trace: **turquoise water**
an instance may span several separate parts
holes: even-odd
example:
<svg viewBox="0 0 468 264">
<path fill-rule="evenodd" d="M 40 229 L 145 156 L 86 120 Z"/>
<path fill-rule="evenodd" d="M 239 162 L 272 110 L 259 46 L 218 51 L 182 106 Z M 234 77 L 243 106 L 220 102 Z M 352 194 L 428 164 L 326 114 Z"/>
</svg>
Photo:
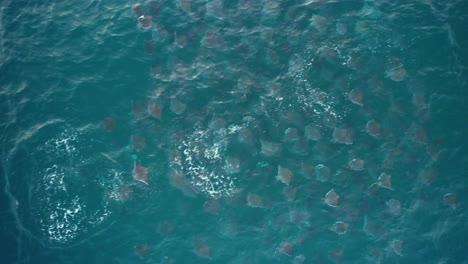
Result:
<svg viewBox="0 0 468 264">
<path fill-rule="evenodd" d="M 468 102 L 467 77 L 467 32 L 468 6 L 466 1 L 254 1 L 189 0 L 140 2 L 140 10 L 132 1 L 4 1 L 0 3 L 0 69 L 2 194 L 1 199 L 0 263 L 468 263 L 468 246 L 466 165 L 468 158 L 466 143 Z"/>
</svg>

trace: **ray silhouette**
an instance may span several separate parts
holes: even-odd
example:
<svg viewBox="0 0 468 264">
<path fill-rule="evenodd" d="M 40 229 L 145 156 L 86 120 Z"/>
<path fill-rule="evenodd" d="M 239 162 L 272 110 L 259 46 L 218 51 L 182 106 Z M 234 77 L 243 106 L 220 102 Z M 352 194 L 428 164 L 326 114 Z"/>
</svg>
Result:
<svg viewBox="0 0 468 264">
<path fill-rule="evenodd" d="M 148 111 L 151 116 L 157 119 L 161 120 L 162 106 L 154 102 L 150 101 L 148 104 Z"/>
<path fill-rule="evenodd" d="M 288 256 L 292 256 L 294 246 L 293 245 L 293 244 L 287 241 L 283 241 L 277 249 L 277 253 L 286 255 Z"/>
<path fill-rule="evenodd" d="M 341 221 L 338 221 L 334 223 L 330 229 L 332 231 L 340 235 L 346 234 L 349 226 L 350 225 L 346 223 Z"/>
<path fill-rule="evenodd" d="M 348 99 L 353 103 L 360 106 L 363 106 L 363 95 L 361 90 L 357 89 L 354 89 L 350 91 L 348 95 Z"/>
<path fill-rule="evenodd" d="M 148 179 L 147 175 L 148 173 L 148 169 L 136 161 L 135 162 L 132 176 L 134 180 L 139 181 L 148 185 Z"/>
<path fill-rule="evenodd" d="M 277 174 L 276 179 L 287 185 L 289 185 L 293 177 L 293 175 L 292 171 L 287 168 L 280 166 L 278 166 L 278 170 Z"/>
<path fill-rule="evenodd" d="M 378 179 L 377 183 L 381 188 L 385 188 L 390 190 L 394 190 L 391 183 L 391 176 L 385 173 L 381 173 Z"/>
<path fill-rule="evenodd" d="M 335 189 L 331 189 L 330 191 L 326 193 L 325 197 L 323 199 L 326 205 L 333 207 L 337 207 L 340 196 L 336 194 L 337 193 L 333 190 Z"/>
</svg>

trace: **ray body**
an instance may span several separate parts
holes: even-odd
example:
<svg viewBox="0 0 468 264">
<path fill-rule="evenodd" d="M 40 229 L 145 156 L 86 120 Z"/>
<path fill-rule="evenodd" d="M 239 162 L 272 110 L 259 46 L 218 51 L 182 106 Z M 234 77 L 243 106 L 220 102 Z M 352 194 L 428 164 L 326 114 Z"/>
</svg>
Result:
<svg viewBox="0 0 468 264">
<path fill-rule="evenodd" d="M 316 180 L 320 182 L 326 182 L 329 180 L 331 173 L 330 169 L 326 166 L 322 164 L 318 164 L 314 169 Z"/>
<path fill-rule="evenodd" d="M 394 190 L 392 186 L 391 180 L 391 176 L 385 173 L 381 173 L 378 179 L 377 184 L 382 188 L 388 189 L 390 190 Z"/>
<path fill-rule="evenodd" d="M 456 209 L 459 205 L 459 203 L 456 194 L 452 193 L 448 193 L 444 195 L 443 199 L 444 203 L 454 209 Z"/>
<path fill-rule="evenodd" d="M 147 15 L 140 15 L 142 16 L 138 17 L 138 24 L 141 28 L 146 29 L 150 28 L 152 25 L 152 17 Z"/>
<path fill-rule="evenodd" d="M 304 132 L 306 140 L 316 141 L 320 139 L 321 139 L 321 133 L 320 129 L 316 126 L 311 125 L 305 127 L 305 132 Z"/>
<path fill-rule="evenodd" d="M 387 200 L 385 204 L 386 204 L 387 211 L 391 214 L 395 216 L 399 216 L 401 213 L 401 204 L 398 200 L 391 198 L 393 199 Z"/>
<path fill-rule="evenodd" d="M 363 106 L 363 95 L 361 90 L 357 89 L 352 89 L 348 94 L 348 99 L 354 104 L 361 106 Z"/>
<path fill-rule="evenodd" d="M 348 163 L 348 168 L 351 170 L 356 171 L 360 171 L 364 170 L 365 161 L 361 159 L 357 158 L 353 159 Z"/>
<path fill-rule="evenodd" d="M 276 179 L 287 185 L 289 185 L 293 177 L 293 175 L 292 171 L 287 168 L 280 166 L 278 166 L 278 170 L 277 174 Z"/>
<path fill-rule="evenodd" d="M 264 207 L 264 203 L 262 198 L 258 195 L 253 193 L 248 193 L 247 198 L 247 205 L 250 207 L 257 207 L 262 208 Z"/>
<path fill-rule="evenodd" d="M 326 205 L 333 207 L 337 207 L 338 205 L 339 200 L 340 196 L 336 193 L 334 189 L 331 189 L 330 191 L 326 193 L 325 197 L 323 199 Z"/>
<path fill-rule="evenodd" d="M 403 256 L 403 252 L 402 254 L 403 248 L 403 241 L 398 239 L 392 241 L 390 246 L 393 252 L 398 255 L 401 256 Z"/>
<path fill-rule="evenodd" d="M 376 138 L 381 136 L 382 132 L 382 129 L 379 123 L 373 120 L 366 122 L 366 133 L 371 136 Z"/>
<path fill-rule="evenodd" d="M 333 134 L 332 143 L 336 143 L 350 145 L 353 143 L 352 134 L 350 129 L 348 128 L 335 128 Z"/>
<path fill-rule="evenodd" d="M 147 185 L 149 184 L 148 182 L 148 178 L 147 173 L 148 175 L 148 169 L 140 164 L 139 162 L 135 161 L 132 176 L 134 180 L 139 181 Z"/>
<path fill-rule="evenodd" d="M 349 224 L 341 221 L 338 221 L 334 223 L 330 229 L 332 231 L 340 235 L 346 234 L 349 226 Z"/>
<path fill-rule="evenodd" d="M 285 241 L 280 244 L 281 245 L 277 248 L 277 252 L 281 254 L 288 255 L 286 256 L 291 256 L 293 252 L 293 249 L 294 247 L 292 243 Z"/>
<path fill-rule="evenodd" d="M 208 259 L 212 259 L 211 251 L 208 245 L 203 241 L 199 239 L 198 239 L 193 242 L 194 253 L 195 251 L 195 253 L 198 257 Z"/>
<path fill-rule="evenodd" d="M 144 15 L 145 13 L 145 12 L 143 8 L 140 3 L 135 3 L 132 7 L 133 11 L 136 16 L 136 17 L 140 17 Z"/>
<path fill-rule="evenodd" d="M 162 106 L 152 101 L 151 100 L 148 104 L 148 113 L 153 117 L 157 119 L 161 120 L 162 108 Z"/>
</svg>

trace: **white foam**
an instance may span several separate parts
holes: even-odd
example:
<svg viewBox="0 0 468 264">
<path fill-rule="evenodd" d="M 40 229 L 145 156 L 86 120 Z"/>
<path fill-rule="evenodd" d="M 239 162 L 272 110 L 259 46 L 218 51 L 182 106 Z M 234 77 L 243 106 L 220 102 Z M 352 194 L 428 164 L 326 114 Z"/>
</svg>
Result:
<svg viewBox="0 0 468 264">
<path fill-rule="evenodd" d="M 171 163 L 172 169 L 183 171 L 186 176 L 187 183 L 189 184 L 198 192 L 213 198 L 218 198 L 231 195 L 238 192 L 237 183 L 237 175 L 238 169 L 233 167 L 226 168 L 226 151 L 229 138 L 234 137 L 236 133 L 241 127 L 232 125 L 225 129 L 213 129 L 209 128 L 205 130 L 199 129 L 196 130 L 182 141 L 181 149 L 183 156 L 180 160 L 176 159 Z"/>
</svg>

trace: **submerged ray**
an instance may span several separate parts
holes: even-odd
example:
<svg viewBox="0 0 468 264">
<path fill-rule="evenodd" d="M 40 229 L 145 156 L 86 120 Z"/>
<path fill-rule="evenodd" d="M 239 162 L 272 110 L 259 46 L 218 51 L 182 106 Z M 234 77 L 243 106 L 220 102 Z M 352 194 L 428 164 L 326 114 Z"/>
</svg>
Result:
<svg viewBox="0 0 468 264">
<path fill-rule="evenodd" d="M 317 181 L 323 182 L 327 182 L 329 179 L 331 174 L 331 170 L 326 166 L 322 164 L 318 164 L 314 169 L 315 173 L 315 178 L 316 176 Z"/>
<path fill-rule="evenodd" d="M 139 181 L 148 185 L 148 178 L 147 173 L 148 175 L 148 169 L 140 164 L 139 162 L 135 161 L 134 166 L 133 173 L 132 175 L 133 179 Z"/>
<path fill-rule="evenodd" d="M 109 131 L 114 129 L 116 124 L 114 118 L 110 117 L 106 117 L 101 120 L 101 124 L 103 128 Z"/>
<path fill-rule="evenodd" d="M 383 227 L 371 220 L 369 220 L 367 216 L 365 216 L 364 221 L 363 229 L 362 229 L 365 234 L 374 239 L 378 239 L 382 237 L 387 234 L 387 232 Z"/>
<path fill-rule="evenodd" d="M 296 128 L 290 127 L 285 130 L 283 140 L 286 142 L 291 142 L 298 141 L 300 138 L 298 130 Z"/>
<path fill-rule="evenodd" d="M 289 186 L 284 187 L 283 190 L 283 194 L 287 200 L 287 201 L 291 202 L 294 201 L 297 191 L 298 188 L 297 187 L 293 187 L 288 185 Z"/>
<path fill-rule="evenodd" d="M 342 248 L 338 248 L 333 250 L 332 250 L 328 252 L 328 258 L 334 262 L 337 263 L 341 263 L 342 257 L 343 257 L 344 249 Z"/>
<path fill-rule="evenodd" d="M 332 226 L 330 229 L 332 231 L 340 235 L 346 234 L 347 230 L 348 230 L 349 224 L 341 221 L 336 221 Z"/>
<path fill-rule="evenodd" d="M 459 203 L 456 194 L 452 193 L 448 193 L 444 195 L 443 199 L 444 203 L 454 209 L 456 209 L 459 205 Z"/>
<path fill-rule="evenodd" d="M 373 120 L 366 122 L 366 133 L 371 136 L 373 137 L 377 137 L 381 136 L 382 132 L 382 129 L 379 123 Z"/>
<path fill-rule="evenodd" d="M 293 261 L 294 264 L 303 264 L 305 262 L 306 258 L 304 255 L 301 254 L 296 256 L 295 257 Z"/>
<path fill-rule="evenodd" d="M 320 139 L 321 139 L 321 132 L 319 128 L 316 126 L 310 125 L 305 127 L 305 132 L 304 132 L 306 140 L 316 141 Z"/>
<path fill-rule="evenodd" d="M 176 98 L 171 98 L 170 103 L 170 110 L 175 114 L 179 115 L 183 113 L 186 109 L 186 104 L 180 101 Z"/>
<path fill-rule="evenodd" d="M 360 106 L 363 106 L 363 95 L 361 90 L 357 89 L 352 89 L 348 94 L 348 99 L 353 103 Z"/>
<path fill-rule="evenodd" d="M 144 258 L 148 253 L 148 245 L 146 244 L 140 244 L 136 245 L 134 249 L 135 249 L 135 251 L 136 255 L 140 257 L 140 258 Z"/>
<path fill-rule="evenodd" d="M 263 200 L 259 195 L 252 193 L 248 193 L 246 200 L 247 200 L 247 205 L 251 207 L 257 207 L 261 208 L 265 207 L 264 204 Z"/>
<path fill-rule="evenodd" d="M 403 243 L 403 241 L 398 239 L 392 241 L 390 246 L 394 253 L 400 256 L 403 256 L 402 252 L 403 248 L 402 249 Z"/>
<path fill-rule="evenodd" d="M 261 153 L 265 156 L 270 157 L 279 156 L 280 153 L 282 148 L 280 143 L 277 143 L 264 140 L 261 140 Z"/>
<path fill-rule="evenodd" d="M 351 129 L 347 128 L 335 128 L 333 134 L 332 143 L 337 143 L 349 145 L 353 143 L 352 137 L 352 133 Z"/>
<path fill-rule="evenodd" d="M 340 196 L 336 194 L 337 193 L 333 190 L 335 189 L 331 189 L 330 191 L 326 193 L 325 197 L 323 199 L 325 204 L 332 207 L 337 207 Z"/>
<path fill-rule="evenodd" d="M 152 17 L 147 15 L 143 15 L 139 17 L 138 18 L 138 25 L 143 28 L 146 29 L 150 28 L 152 25 Z"/>
<path fill-rule="evenodd" d="M 145 13 L 145 12 L 143 8 L 140 3 L 135 3 L 132 7 L 133 11 L 136 16 L 136 17 L 140 17 L 144 15 Z"/>
<path fill-rule="evenodd" d="M 235 157 L 226 157 L 225 161 L 224 170 L 227 175 L 239 173 L 241 167 L 239 159 Z"/>
<path fill-rule="evenodd" d="M 278 170 L 277 174 L 276 179 L 287 185 L 289 185 L 293 177 L 293 175 L 292 171 L 287 168 L 280 166 L 278 166 Z"/>
<path fill-rule="evenodd" d="M 385 202 L 387 209 L 387 211 L 391 214 L 395 216 L 399 216 L 401 213 L 401 203 L 397 200 L 393 198 Z"/>
<path fill-rule="evenodd" d="M 391 183 L 391 176 L 385 173 L 381 173 L 378 179 L 377 183 L 381 188 L 385 188 L 390 190 L 394 190 Z"/>
<path fill-rule="evenodd" d="M 281 245 L 277 248 L 277 252 L 281 254 L 288 255 L 286 256 L 291 256 L 293 252 L 293 244 L 289 242 L 285 241 L 280 244 Z"/>
<path fill-rule="evenodd" d="M 400 82 L 406 79 L 407 75 L 407 71 L 406 70 L 403 66 L 399 66 L 399 67 L 392 68 L 387 70 L 385 73 L 385 77 L 390 79 L 396 82 Z"/>
<path fill-rule="evenodd" d="M 193 243 L 193 245 L 194 251 L 197 256 L 201 258 L 210 259 L 212 258 L 211 253 L 211 251 L 208 245 L 203 241 L 199 239 L 196 239 Z"/>
<path fill-rule="evenodd" d="M 152 101 L 151 100 L 148 104 L 148 113 L 153 117 L 157 119 L 161 120 L 162 107 L 161 105 L 156 103 Z"/>
<path fill-rule="evenodd" d="M 357 158 L 353 159 L 348 163 L 348 168 L 351 170 L 356 171 L 360 171 L 364 170 L 365 161 L 361 159 Z"/>
<path fill-rule="evenodd" d="M 203 207 L 204 211 L 211 214 L 217 214 L 219 213 L 221 209 L 221 205 L 219 201 L 219 200 L 211 198 L 204 202 Z"/>
</svg>

